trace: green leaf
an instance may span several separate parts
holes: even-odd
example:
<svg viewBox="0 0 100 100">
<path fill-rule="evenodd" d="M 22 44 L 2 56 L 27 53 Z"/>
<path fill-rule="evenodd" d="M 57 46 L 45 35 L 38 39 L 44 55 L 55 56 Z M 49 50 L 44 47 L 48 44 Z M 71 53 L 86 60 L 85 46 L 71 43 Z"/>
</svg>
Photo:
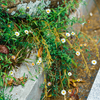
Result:
<svg viewBox="0 0 100 100">
<path fill-rule="evenodd" d="M 11 92 L 13 90 L 13 86 L 12 86 L 9 92 Z"/>
<path fill-rule="evenodd" d="M 21 83 L 22 86 L 25 86 L 23 85 L 25 84 Z"/>
<path fill-rule="evenodd" d="M 24 72 L 23 78 L 25 78 L 25 74 Z"/>
<path fill-rule="evenodd" d="M 32 76 L 32 73 L 29 71 L 28 71 L 31 76 Z"/>
<path fill-rule="evenodd" d="M 77 65 L 72 58 L 71 61 L 76 68 L 77 66 Z"/>
<path fill-rule="evenodd" d="M 4 80 L 0 79 L 0 86 L 3 86 L 3 81 Z"/>
<path fill-rule="evenodd" d="M 36 79 L 38 79 L 38 78 L 35 74 Z"/>
<path fill-rule="evenodd" d="M 34 81 L 36 80 L 32 79 L 30 80 Z"/>
</svg>

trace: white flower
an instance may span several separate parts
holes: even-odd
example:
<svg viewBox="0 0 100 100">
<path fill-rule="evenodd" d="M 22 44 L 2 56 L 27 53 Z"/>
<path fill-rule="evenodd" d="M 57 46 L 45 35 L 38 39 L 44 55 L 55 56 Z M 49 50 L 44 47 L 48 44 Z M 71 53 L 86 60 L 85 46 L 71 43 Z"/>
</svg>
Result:
<svg viewBox="0 0 100 100">
<path fill-rule="evenodd" d="M 47 85 L 50 86 L 51 86 L 51 82 L 48 82 Z"/>
<path fill-rule="evenodd" d="M 80 56 L 80 52 L 78 50 L 76 53 L 77 56 Z"/>
<path fill-rule="evenodd" d="M 70 33 L 66 33 L 66 36 L 69 37 L 70 37 Z"/>
<path fill-rule="evenodd" d="M 42 62 L 42 58 L 40 56 L 38 61 L 41 63 Z"/>
<path fill-rule="evenodd" d="M 9 75 L 13 77 L 14 77 L 15 71 L 16 70 L 11 70 L 13 71 L 9 71 Z"/>
<path fill-rule="evenodd" d="M 73 74 L 70 72 L 68 72 L 68 75 L 71 76 Z"/>
<path fill-rule="evenodd" d="M 15 35 L 18 36 L 19 36 L 19 32 L 15 32 Z"/>
<path fill-rule="evenodd" d="M 42 63 L 42 58 L 40 57 L 37 62 L 37 63 L 35 64 L 40 65 L 41 61 Z"/>
<path fill-rule="evenodd" d="M 95 64 L 96 66 L 97 62 L 96 60 L 92 60 L 91 62 L 94 66 Z"/>
<path fill-rule="evenodd" d="M 73 92 L 70 90 L 68 90 L 68 93 L 71 94 Z"/>
<path fill-rule="evenodd" d="M 65 89 L 64 91 L 63 89 L 61 92 L 62 95 L 65 95 L 66 93 Z"/>
<path fill-rule="evenodd" d="M 65 43 L 67 41 L 63 38 L 61 39 L 62 43 Z"/>
<path fill-rule="evenodd" d="M 39 60 L 38 62 L 37 60 L 36 65 L 40 65 Z"/>
<path fill-rule="evenodd" d="M 27 30 L 23 31 L 27 34 L 30 32 Z"/>
<path fill-rule="evenodd" d="M 46 9 L 46 11 L 48 14 L 52 11 L 50 9 Z"/>
<path fill-rule="evenodd" d="M 77 83 L 78 82 L 82 81 L 82 79 L 77 79 Z"/>
<path fill-rule="evenodd" d="M 72 31 L 71 35 L 75 35 L 74 31 L 73 33 Z"/>
<path fill-rule="evenodd" d="M 92 12 L 91 14 L 90 12 L 90 16 L 93 16 Z"/>
</svg>

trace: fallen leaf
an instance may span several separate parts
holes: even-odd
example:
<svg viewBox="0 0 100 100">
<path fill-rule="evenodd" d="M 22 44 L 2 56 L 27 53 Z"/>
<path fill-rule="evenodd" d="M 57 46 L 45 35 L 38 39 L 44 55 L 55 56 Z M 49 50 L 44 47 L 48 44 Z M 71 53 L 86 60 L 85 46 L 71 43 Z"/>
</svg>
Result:
<svg viewBox="0 0 100 100">
<path fill-rule="evenodd" d="M 9 54 L 9 49 L 4 45 L 0 45 L 0 52 L 5 54 Z"/>
<path fill-rule="evenodd" d="M 38 52 L 37 56 L 40 57 L 42 56 L 43 48 L 44 47 L 40 47 L 38 51 Z"/>
</svg>

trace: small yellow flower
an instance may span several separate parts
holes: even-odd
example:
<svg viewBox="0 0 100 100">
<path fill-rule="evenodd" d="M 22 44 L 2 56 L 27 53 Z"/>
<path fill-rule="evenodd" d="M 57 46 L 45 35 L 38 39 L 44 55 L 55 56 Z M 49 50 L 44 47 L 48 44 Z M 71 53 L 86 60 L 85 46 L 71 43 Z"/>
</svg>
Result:
<svg viewBox="0 0 100 100">
<path fill-rule="evenodd" d="M 41 63 L 40 59 L 39 62 L 40 63 Z"/>
<path fill-rule="evenodd" d="M 86 42 L 84 45 L 85 46 L 87 46 Z"/>
<path fill-rule="evenodd" d="M 15 60 L 16 57 L 13 55 L 12 58 L 13 59 Z"/>
<path fill-rule="evenodd" d="M 32 63 L 32 66 L 36 65 L 34 64 L 36 63 Z"/>
<path fill-rule="evenodd" d="M 69 100 L 72 100 L 72 98 L 69 98 Z"/>
<path fill-rule="evenodd" d="M 1 7 L 5 7 L 3 8 L 8 7 L 2 4 Z"/>
<path fill-rule="evenodd" d="M 27 8 L 28 9 L 29 9 L 28 5 Z"/>
<path fill-rule="evenodd" d="M 71 94 L 73 92 L 70 90 L 68 90 L 68 93 Z"/>
<path fill-rule="evenodd" d="M 19 32 L 15 32 L 15 35 L 18 36 L 19 36 Z"/>
<path fill-rule="evenodd" d="M 84 45 L 80 44 L 80 48 L 81 47 Z"/>
</svg>

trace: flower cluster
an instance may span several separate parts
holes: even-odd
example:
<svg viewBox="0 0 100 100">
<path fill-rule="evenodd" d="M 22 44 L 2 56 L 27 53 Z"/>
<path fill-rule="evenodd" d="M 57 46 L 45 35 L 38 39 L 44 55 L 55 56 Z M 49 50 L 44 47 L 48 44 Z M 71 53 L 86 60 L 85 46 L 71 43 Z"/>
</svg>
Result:
<svg viewBox="0 0 100 100">
<path fill-rule="evenodd" d="M 27 34 L 30 34 L 28 33 L 32 31 L 25 30 L 24 32 Z M 21 34 L 19 32 L 15 32 L 15 35 L 18 36 Z"/>
<path fill-rule="evenodd" d="M 66 36 L 69 37 L 72 35 L 74 36 L 75 34 L 75 32 L 71 32 L 71 35 L 70 33 L 66 33 Z M 62 38 L 61 41 L 63 43 L 67 42 L 66 41 L 65 38 Z"/>
<path fill-rule="evenodd" d="M 37 62 L 37 63 L 35 64 L 40 65 L 42 61 L 42 58 L 40 57 Z"/>
</svg>

